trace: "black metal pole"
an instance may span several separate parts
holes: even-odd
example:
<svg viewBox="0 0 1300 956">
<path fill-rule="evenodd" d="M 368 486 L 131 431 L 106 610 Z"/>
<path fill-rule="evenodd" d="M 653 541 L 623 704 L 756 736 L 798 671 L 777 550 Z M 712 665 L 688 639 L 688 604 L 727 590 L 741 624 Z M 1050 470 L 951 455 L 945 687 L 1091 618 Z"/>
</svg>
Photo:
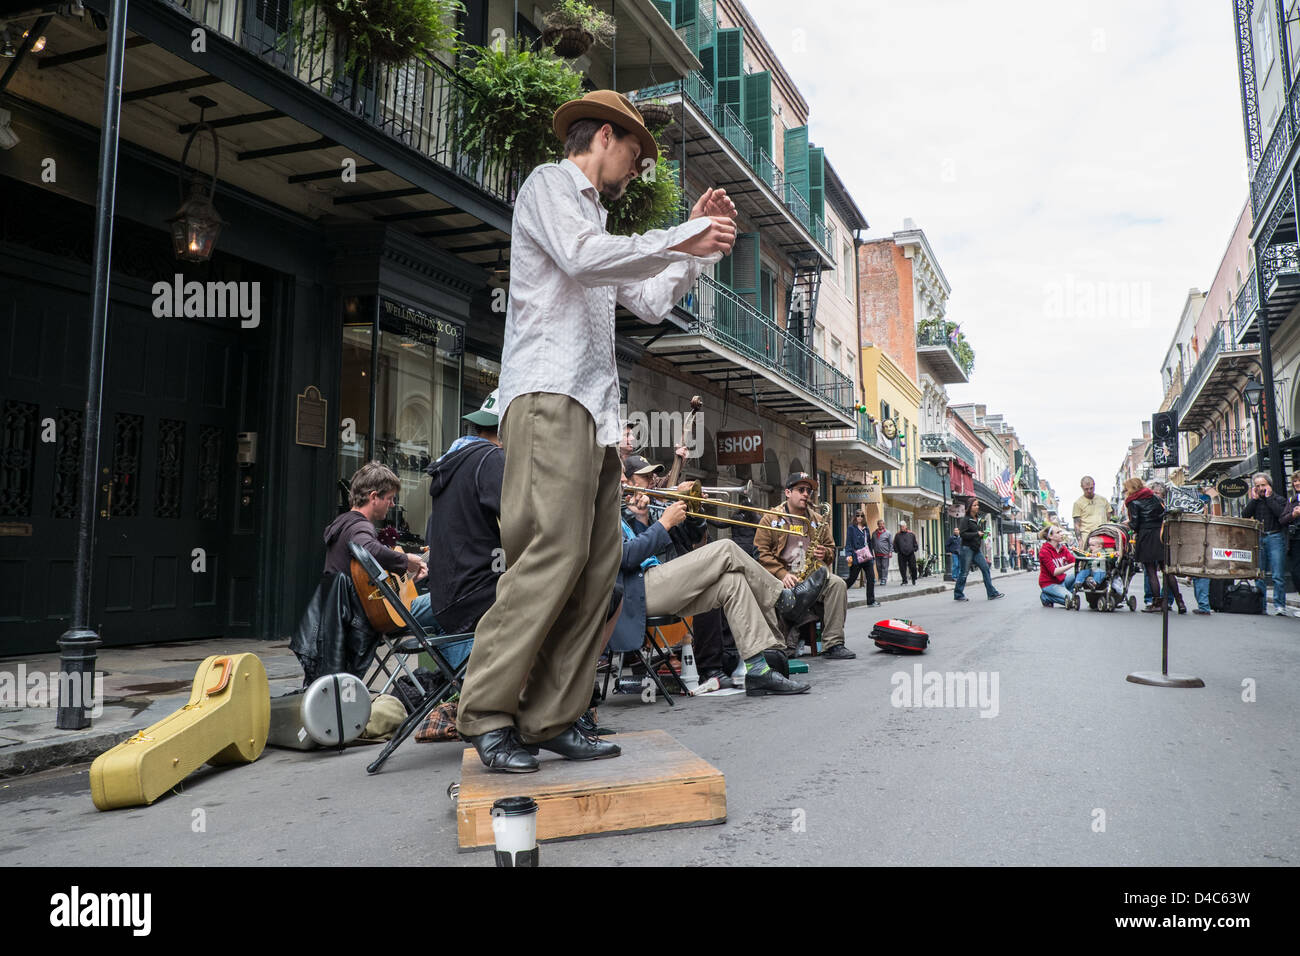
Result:
<svg viewBox="0 0 1300 956">
<path fill-rule="evenodd" d="M 72 675 L 76 680 L 61 679 L 56 722 L 57 729 L 79 730 L 90 726 L 87 689 L 93 686 L 93 673 L 100 637 L 89 625 L 96 501 L 99 488 L 99 442 L 111 264 L 111 254 L 128 0 L 113 0 L 110 12 L 101 140 L 99 156 L 93 267 L 93 293 L 82 439 L 82 458 L 79 491 L 79 518 L 76 562 L 74 567 L 71 627 L 57 640 L 61 651 L 60 673 Z"/>
<path fill-rule="evenodd" d="M 1284 488 L 1285 481 L 1278 442 L 1278 424 L 1275 403 L 1275 388 L 1271 350 L 1270 322 L 1261 307 L 1258 318 L 1260 331 L 1261 353 L 1260 358 L 1264 379 L 1264 406 L 1266 437 L 1269 450 L 1269 472 L 1274 491 Z"/>
</svg>

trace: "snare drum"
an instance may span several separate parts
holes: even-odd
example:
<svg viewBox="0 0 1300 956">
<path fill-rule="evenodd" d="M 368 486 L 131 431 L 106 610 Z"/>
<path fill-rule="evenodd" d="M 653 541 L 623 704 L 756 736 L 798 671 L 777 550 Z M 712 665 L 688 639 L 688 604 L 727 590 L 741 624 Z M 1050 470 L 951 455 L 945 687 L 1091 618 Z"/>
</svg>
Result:
<svg viewBox="0 0 1300 956">
<path fill-rule="evenodd" d="M 1215 579 L 1258 578 L 1260 564 L 1259 543 L 1260 523 L 1252 519 L 1189 513 L 1176 513 L 1165 516 L 1165 529 L 1169 559 L 1167 570 L 1173 574 Z"/>
</svg>

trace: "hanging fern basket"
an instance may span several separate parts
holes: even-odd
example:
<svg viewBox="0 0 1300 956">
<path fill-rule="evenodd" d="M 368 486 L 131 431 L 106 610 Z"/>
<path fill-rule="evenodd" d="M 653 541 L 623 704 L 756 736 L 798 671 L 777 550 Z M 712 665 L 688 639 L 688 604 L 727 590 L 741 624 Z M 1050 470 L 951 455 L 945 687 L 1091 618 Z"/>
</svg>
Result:
<svg viewBox="0 0 1300 956">
<path fill-rule="evenodd" d="M 637 109 L 641 114 L 648 130 L 655 131 L 668 126 L 673 120 L 672 108 L 665 104 L 647 103 L 635 105 Z"/>
<path fill-rule="evenodd" d="M 567 59 L 572 59 L 583 55 L 588 51 L 594 42 L 593 34 L 578 27 L 566 27 L 564 28 L 548 28 L 542 34 L 542 44 L 553 48 L 558 55 Z"/>
</svg>

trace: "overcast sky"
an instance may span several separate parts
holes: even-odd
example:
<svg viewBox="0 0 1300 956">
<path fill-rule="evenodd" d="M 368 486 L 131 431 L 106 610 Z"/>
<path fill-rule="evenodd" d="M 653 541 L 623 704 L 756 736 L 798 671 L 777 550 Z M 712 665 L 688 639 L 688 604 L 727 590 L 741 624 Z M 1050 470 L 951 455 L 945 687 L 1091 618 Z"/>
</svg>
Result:
<svg viewBox="0 0 1300 956">
<path fill-rule="evenodd" d="M 1093 473 L 1106 493 L 1131 439 L 1164 396 L 1159 371 L 1190 287 L 1209 288 L 1248 190 L 1231 0 L 1095 0 L 1031 5 L 947 0 L 745 0 L 755 20 L 810 105 L 810 137 L 834 165 L 870 223 L 869 239 L 890 235 L 910 216 L 925 233 L 952 288 L 947 318 L 960 323 L 977 355 L 971 384 L 949 387 L 950 402 L 976 401 L 1006 415 L 1063 501 L 1073 502 L 1081 473 Z"/>
</svg>

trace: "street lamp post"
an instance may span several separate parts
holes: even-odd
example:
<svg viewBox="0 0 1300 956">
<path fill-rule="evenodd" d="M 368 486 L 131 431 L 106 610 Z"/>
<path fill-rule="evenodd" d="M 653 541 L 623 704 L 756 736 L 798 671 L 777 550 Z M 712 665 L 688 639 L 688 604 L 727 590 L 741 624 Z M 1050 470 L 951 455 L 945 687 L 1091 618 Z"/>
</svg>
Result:
<svg viewBox="0 0 1300 956">
<path fill-rule="evenodd" d="M 1265 446 L 1263 430 L 1261 430 L 1260 409 L 1265 390 L 1264 386 L 1256 378 L 1252 376 L 1242 391 L 1248 404 L 1252 418 L 1257 449 L 1257 461 L 1261 460 Z M 1280 476 L 1274 478 L 1274 487 L 1280 487 Z M 1270 455 L 1270 472 L 1272 472 L 1272 459 L 1278 456 Z"/>
</svg>

